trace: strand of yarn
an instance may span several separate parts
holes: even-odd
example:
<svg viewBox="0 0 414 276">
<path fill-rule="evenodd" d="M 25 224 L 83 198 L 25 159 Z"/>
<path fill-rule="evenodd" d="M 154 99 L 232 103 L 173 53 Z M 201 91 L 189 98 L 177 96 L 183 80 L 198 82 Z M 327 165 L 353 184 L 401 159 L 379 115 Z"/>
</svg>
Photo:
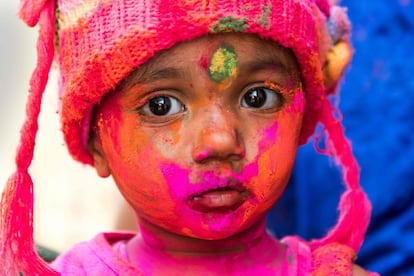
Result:
<svg viewBox="0 0 414 276">
<path fill-rule="evenodd" d="M 345 137 L 343 128 L 340 120 L 334 117 L 334 109 L 327 98 L 322 109 L 321 120 L 327 135 L 325 143 L 326 147 L 325 154 L 335 157 L 335 161 L 341 168 L 346 191 L 341 196 L 339 204 L 339 212 L 340 216 L 335 227 L 329 231 L 327 235 L 321 239 L 311 241 L 310 245 L 312 249 L 331 243 L 340 243 L 348 246 L 356 252 L 358 252 L 362 244 L 369 223 L 371 211 L 371 206 L 367 197 L 359 185 L 359 167 L 355 158 L 352 153 L 351 144 Z M 335 111 L 339 114 L 339 110 Z"/>
<path fill-rule="evenodd" d="M 0 251 L 0 272 L 4 275 L 19 275 L 19 273 L 26 275 L 57 275 L 37 254 L 34 249 L 33 230 L 33 184 L 28 169 L 32 160 L 34 151 L 35 139 L 38 127 L 38 117 L 40 112 L 42 97 L 48 79 L 48 75 L 53 61 L 54 49 L 54 1 L 50 1 L 43 6 L 39 16 L 39 35 L 37 45 L 37 65 L 31 77 L 28 99 L 26 106 L 26 119 L 21 130 L 20 137 L 20 141 L 16 155 L 16 162 L 17 170 L 9 179 L 3 192 L 1 204 L 0 237 L 0 242 L 2 245 Z M 35 15 L 32 18 L 30 22 L 36 24 L 37 19 L 36 13 L 39 9 L 33 11 Z"/>
<path fill-rule="evenodd" d="M 40 15 L 46 4 L 49 0 L 20 0 L 19 12 L 19 16 L 27 25 L 31 27 L 35 26 L 38 22 L 39 21 Z"/>
<path fill-rule="evenodd" d="M 312 252 L 312 267 L 311 276 L 327 276 L 331 275 L 340 276 L 346 276 L 351 275 L 353 263 L 355 259 L 355 253 L 352 249 L 347 246 L 337 243 L 331 243 L 318 248 Z"/>
</svg>

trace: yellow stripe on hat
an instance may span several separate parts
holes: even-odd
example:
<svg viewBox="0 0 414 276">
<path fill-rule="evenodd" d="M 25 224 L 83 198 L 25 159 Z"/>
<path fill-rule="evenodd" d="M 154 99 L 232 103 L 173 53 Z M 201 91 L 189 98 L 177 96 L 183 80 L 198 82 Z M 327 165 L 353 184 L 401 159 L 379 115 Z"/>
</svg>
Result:
<svg viewBox="0 0 414 276">
<path fill-rule="evenodd" d="M 89 17 L 98 6 L 111 2 L 107 0 L 89 0 L 87 1 L 83 0 L 78 0 L 66 1 L 58 0 L 58 8 L 59 12 L 57 18 L 59 25 L 59 29 L 63 29 L 71 27 L 77 23 L 79 19 Z"/>
</svg>

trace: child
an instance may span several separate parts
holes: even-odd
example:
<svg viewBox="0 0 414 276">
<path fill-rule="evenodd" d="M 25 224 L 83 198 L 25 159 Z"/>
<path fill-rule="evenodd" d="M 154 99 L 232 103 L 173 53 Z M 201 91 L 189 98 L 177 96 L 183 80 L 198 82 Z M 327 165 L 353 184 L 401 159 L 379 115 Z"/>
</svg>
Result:
<svg viewBox="0 0 414 276">
<path fill-rule="evenodd" d="M 353 265 L 369 221 L 370 204 L 359 186 L 359 171 L 339 119 L 339 111 L 333 108 L 327 96 L 334 93 L 343 71 L 350 59 L 349 26 L 344 10 L 323 0 L 260 1 L 234 0 L 199 1 L 185 0 L 30 1 L 22 1 L 20 16 L 31 26 L 39 24 L 38 63 L 32 77 L 27 114 L 16 159 L 17 171 L 9 180 L 3 194 L 1 214 L 1 252 L 2 268 L 7 275 L 19 272 L 26 274 L 113 275 L 233 275 L 261 273 L 265 275 L 334 275 L 365 274 L 362 269 Z M 80 162 L 94 166 L 100 177 L 112 176 L 118 188 L 135 211 L 140 229 L 139 234 L 121 233 L 105 233 L 64 253 L 50 266 L 43 262 L 33 250 L 32 223 L 32 183 L 27 171 L 32 158 L 42 95 L 53 58 L 59 66 L 62 131 L 71 155 Z M 325 237 L 308 242 L 296 237 L 274 238 L 265 231 L 265 214 L 281 195 L 289 179 L 298 145 L 305 143 L 315 130 L 316 123 L 321 123 L 326 134 L 326 153 L 333 156 L 342 169 L 346 190 L 341 198 L 339 222 Z"/>
</svg>

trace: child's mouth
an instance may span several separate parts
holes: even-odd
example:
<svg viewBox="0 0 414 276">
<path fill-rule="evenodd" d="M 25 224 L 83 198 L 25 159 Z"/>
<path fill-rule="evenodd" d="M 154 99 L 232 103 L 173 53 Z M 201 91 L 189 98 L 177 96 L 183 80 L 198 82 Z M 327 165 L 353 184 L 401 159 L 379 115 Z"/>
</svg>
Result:
<svg viewBox="0 0 414 276">
<path fill-rule="evenodd" d="M 247 198 L 248 193 L 246 189 L 235 189 L 228 187 L 222 188 L 212 189 L 192 196 L 188 202 L 189 207 L 194 210 L 202 212 L 215 212 L 224 213 L 233 211 L 239 207 Z"/>
</svg>

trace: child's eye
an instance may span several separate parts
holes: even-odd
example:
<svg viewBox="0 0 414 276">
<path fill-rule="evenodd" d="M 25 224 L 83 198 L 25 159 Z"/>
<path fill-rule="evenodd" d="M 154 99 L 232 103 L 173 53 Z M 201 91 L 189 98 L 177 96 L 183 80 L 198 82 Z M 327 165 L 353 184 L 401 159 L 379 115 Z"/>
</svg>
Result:
<svg viewBox="0 0 414 276">
<path fill-rule="evenodd" d="M 147 102 L 141 109 L 142 114 L 146 115 L 155 116 L 164 116 L 173 115 L 178 113 L 184 111 L 184 106 L 180 101 L 173 97 L 169 96 L 158 96 L 148 100 Z"/>
<path fill-rule="evenodd" d="M 241 102 L 241 106 L 246 108 L 266 110 L 269 109 L 276 109 L 282 106 L 283 102 L 283 98 L 280 92 L 271 89 L 266 87 L 253 87 L 248 90 L 243 96 Z"/>
</svg>

